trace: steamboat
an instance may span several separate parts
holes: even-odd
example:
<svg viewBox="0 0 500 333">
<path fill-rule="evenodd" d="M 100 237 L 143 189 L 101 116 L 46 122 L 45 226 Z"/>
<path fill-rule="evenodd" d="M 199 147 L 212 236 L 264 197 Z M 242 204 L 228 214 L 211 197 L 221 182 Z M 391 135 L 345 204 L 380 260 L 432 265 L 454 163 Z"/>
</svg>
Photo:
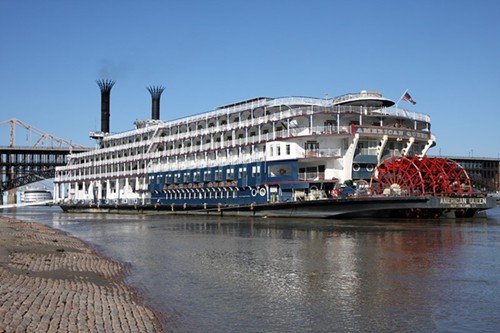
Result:
<svg viewBox="0 0 500 333">
<path fill-rule="evenodd" d="M 405 216 L 409 217 L 472 216 L 477 212 L 495 206 L 493 200 L 475 191 L 465 170 L 452 160 L 426 157 L 426 153 L 436 142 L 428 115 L 399 108 L 395 102 L 374 91 L 363 91 L 332 98 L 288 97 L 275 98 L 259 97 L 221 106 L 211 111 L 169 121 L 160 121 L 160 97 L 164 89 L 160 86 L 147 87 L 152 97 L 152 119 L 136 121 L 134 130 L 113 134 L 109 131 L 109 99 L 114 80 L 98 80 L 101 91 L 101 131 L 89 133 L 97 142 L 97 148 L 86 152 L 70 155 L 67 165 L 56 168 L 54 200 L 65 211 L 82 212 L 123 212 L 305 217 Z M 399 99 L 415 103 L 407 92 Z"/>
<path fill-rule="evenodd" d="M 34 203 L 39 202 L 44 203 L 53 199 L 52 194 L 50 191 L 45 188 L 28 188 L 21 192 L 21 194 L 20 199 L 22 203 Z"/>
</svg>

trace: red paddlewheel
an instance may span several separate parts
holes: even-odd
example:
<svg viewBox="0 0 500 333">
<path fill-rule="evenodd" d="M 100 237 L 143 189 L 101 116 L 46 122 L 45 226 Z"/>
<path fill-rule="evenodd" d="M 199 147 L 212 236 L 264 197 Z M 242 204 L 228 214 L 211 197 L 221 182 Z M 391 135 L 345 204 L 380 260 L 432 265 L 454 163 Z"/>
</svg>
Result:
<svg viewBox="0 0 500 333">
<path fill-rule="evenodd" d="M 449 192 L 450 183 L 449 178 L 444 170 L 444 167 L 446 163 L 446 159 L 430 158 L 417 159 L 416 163 L 421 171 L 424 179 L 426 194 L 431 195 L 441 195 L 446 192 Z"/>
<path fill-rule="evenodd" d="M 451 160 L 443 159 L 442 169 L 445 176 L 444 177 L 448 182 L 448 186 L 443 189 L 442 195 L 448 196 L 456 194 L 468 194 L 472 193 L 472 186 L 471 181 L 466 172 L 464 168 L 460 166 L 457 162 Z"/>
<path fill-rule="evenodd" d="M 379 186 L 373 186 L 374 190 L 380 194 L 391 195 L 423 195 L 425 190 L 424 181 L 418 167 L 415 164 L 412 159 L 405 157 L 397 158 L 393 156 L 390 160 L 386 160 L 378 166 L 372 180 L 376 182 Z"/>
<path fill-rule="evenodd" d="M 372 181 L 379 185 L 372 186 L 379 194 L 414 195 L 453 196 L 459 194 L 468 194 L 472 193 L 472 188 L 470 180 L 465 170 L 454 161 L 446 159 L 436 158 L 403 157 L 397 158 L 393 156 L 390 160 L 385 160 L 377 166 L 376 171 L 372 177 Z"/>
</svg>

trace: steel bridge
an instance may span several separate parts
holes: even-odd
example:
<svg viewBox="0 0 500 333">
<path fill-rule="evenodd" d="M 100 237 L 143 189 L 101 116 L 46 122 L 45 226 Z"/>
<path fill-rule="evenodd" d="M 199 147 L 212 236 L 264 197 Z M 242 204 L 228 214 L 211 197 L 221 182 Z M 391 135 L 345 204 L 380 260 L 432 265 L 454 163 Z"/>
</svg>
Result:
<svg viewBox="0 0 500 333">
<path fill-rule="evenodd" d="M 54 136 L 37 129 L 30 125 L 20 120 L 12 118 L 8 120 L 0 122 L 0 128 L 9 127 L 10 136 L 9 134 L 10 141 L 8 146 L 0 146 L 0 175 L 1 179 L 0 196 L 0 205 L 3 200 L 3 193 L 25 185 L 45 179 L 53 178 L 55 174 L 55 167 L 65 165 L 69 154 L 87 151 L 91 149 Z M 16 138 L 20 137 L 19 129 L 26 133 L 26 141 L 20 145 L 16 145 Z"/>
</svg>

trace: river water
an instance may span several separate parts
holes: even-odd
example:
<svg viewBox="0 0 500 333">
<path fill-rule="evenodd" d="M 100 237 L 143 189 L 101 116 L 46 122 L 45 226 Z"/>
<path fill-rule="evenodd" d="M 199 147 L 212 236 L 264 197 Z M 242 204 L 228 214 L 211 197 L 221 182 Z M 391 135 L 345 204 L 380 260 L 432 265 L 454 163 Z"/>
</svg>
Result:
<svg viewBox="0 0 500 333">
<path fill-rule="evenodd" d="M 131 265 L 127 282 L 139 289 L 146 301 L 164 314 L 167 325 L 174 332 L 472 332 L 498 332 L 500 325 L 500 206 L 488 212 L 488 218 L 428 221 L 422 220 L 354 220 L 282 219 L 211 217 L 108 215 L 63 213 L 57 208 L 27 208 L 3 211 L 3 215 L 27 221 L 36 221 L 65 231 L 88 242 L 105 255 Z"/>
</svg>

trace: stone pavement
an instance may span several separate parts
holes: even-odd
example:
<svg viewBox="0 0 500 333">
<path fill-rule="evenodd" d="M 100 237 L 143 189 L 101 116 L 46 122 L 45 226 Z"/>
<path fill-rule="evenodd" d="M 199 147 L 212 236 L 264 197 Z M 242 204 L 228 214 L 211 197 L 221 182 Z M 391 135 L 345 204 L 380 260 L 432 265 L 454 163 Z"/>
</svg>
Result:
<svg viewBox="0 0 500 333">
<path fill-rule="evenodd" d="M 139 301 L 133 289 L 123 284 L 123 278 L 126 273 L 126 267 L 122 264 L 114 262 L 99 255 L 83 242 L 62 232 L 39 224 L 22 222 L 0 217 L 0 333 L 9 332 L 164 332 L 160 316 Z"/>
</svg>

